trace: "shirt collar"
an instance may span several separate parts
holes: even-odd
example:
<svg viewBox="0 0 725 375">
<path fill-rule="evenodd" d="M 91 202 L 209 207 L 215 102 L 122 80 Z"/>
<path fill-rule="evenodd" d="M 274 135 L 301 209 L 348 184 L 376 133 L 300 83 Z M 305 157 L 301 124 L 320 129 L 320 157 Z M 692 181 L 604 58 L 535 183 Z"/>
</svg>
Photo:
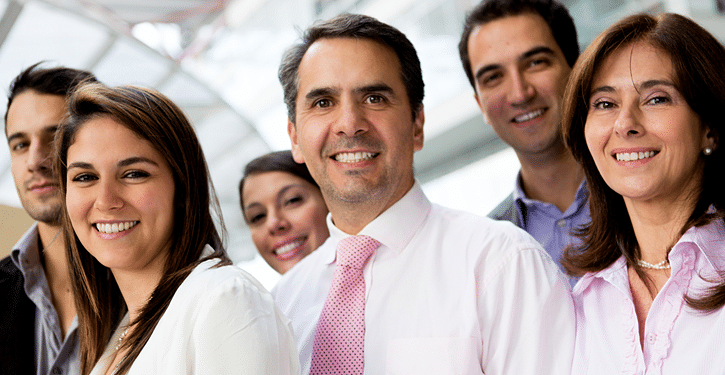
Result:
<svg viewBox="0 0 725 375">
<path fill-rule="evenodd" d="M 577 296 L 583 293 L 595 279 L 602 279 L 608 282 L 624 293 L 626 295 L 632 295 L 629 291 L 629 285 L 628 274 L 626 268 L 626 260 L 624 256 L 620 256 L 617 260 L 608 267 L 600 271 L 592 273 L 585 274 L 574 287 L 572 291 L 573 296 Z"/>
<path fill-rule="evenodd" d="M 370 236 L 381 243 L 381 247 L 387 248 L 399 254 L 403 251 L 430 213 L 432 205 L 425 195 L 419 183 L 415 181 L 414 185 L 403 197 L 365 226 L 358 234 Z M 327 223 L 330 233 L 329 241 L 336 244 L 342 239 L 351 236 L 339 229 L 333 224 L 331 214 L 327 215 Z M 331 246 L 332 251 L 324 255 L 325 263 L 330 264 L 335 261 L 335 246 Z"/>
<path fill-rule="evenodd" d="M 522 187 L 522 182 L 521 171 L 519 171 L 516 178 L 515 187 L 513 193 L 513 197 L 515 201 L 527 201 L 528 199 L 525 194 Z"/>
<path fill-rule="evenodd" d="M 551 205 L 548 203 L 544 203 L 527 197 L 524 192 L 522 186 L 521 172 L 519 171 L 516 180 L 515 187 L 513 193 L 514 205 L 518 221 L 521 225 L 522 228 L 527 228 L 527 210 L 536 206 L 537 205 Z M 586 178 L 584 178 L 580 184 L 575 195 L 575 199 L 571 206 L 563 213 L 564 217 L 569 217 L 579 212 L 588 201 L 588 190 L 586 182 Z"/>
<path fill-rule="evenodd" d="M 695 245 L 711 266 L 718 271 L 725 271 L 725 254 L 722 250 L 725 246 L 725 224 L 722 219 L 718 218 L 705 225 L 700 227 L 693 227 L 687 230 L 673 248 L 672 252 L 678 252 L 680 248 L 683 248 L 682 244 L 690 243 Z"/>
<path fill-rule="evenodd" d="M 693 227 L 687 230 L 674 246 L 670 256 L 671 259 L 676 258 L 672 255 L 679 253 L 689 246 L 686 244 L 694 244 L 712 267 L 718 271 L 725 271 L 725 254 L 722 250 L 725 246 L 725 224 L 722 219 L 718 218 L 703 226 L 699 227 Z M 629 288 L 628 280 L 624 279 L 628 276 L 625 257 L 621 256 L 618 260 L 608 267 L 598 272 L 586 274 L 575 286 L 573 290 L 573 295 L 578 295 L 584 292 L 589 285 L 597 278 L 603 279 L 609 282 L 619 289 L 625 290 Z"/>
<path fill-rule="evenodd" d="M 524 204 L 529 206 L 540 201 L 538 201 L 528 198 L 525 194 L 522 187 L 521 172 L 519 171 L 516 179 L 515 188 L 513 193 L 513 197 L 515 201 L 519 201 Z M 585 177 L 580 184 L 575 195 L 575 202 L 578 209 L 585 204 L 588 198 L 588 191 Z"/>
<path fill-rule="evenodd" d="M 14 246 L 10 254 L 11 259 L 15 265 L 19 268 L 24 275 L 31 269 L 29 268 L 40 264 L 39 237 L 36 221 L 30 228 L 20 239 Z"/>
</svg>

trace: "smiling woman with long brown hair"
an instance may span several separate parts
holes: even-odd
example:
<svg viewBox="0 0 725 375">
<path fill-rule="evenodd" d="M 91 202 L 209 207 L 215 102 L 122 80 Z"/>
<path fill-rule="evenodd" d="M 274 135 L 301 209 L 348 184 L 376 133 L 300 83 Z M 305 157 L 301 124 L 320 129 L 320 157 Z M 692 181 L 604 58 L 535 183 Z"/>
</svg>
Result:
<svg viewBox="0 0 725 375">
<path fill-rule="evenodd" d="M 690 19 L 676 14 L 651 15 L 639 14 L 621 20 L 604 31 L 583 53 L 573 70 L 565 96 L 564 131 L 567 143 L 585 170 L 590 191 L 591 224 L 583 231 L 583 245 L 566 250 L 563 263 L 570 273 L 583 276 L 573 290 L 577 316 L 577 336 L 573 374 L 725 374 L 725 357 L 720 349 L 725 332 L 725 234 L 724 153 L 718 147 L 723 131 L 722 110 L 725 106 L 725 48 L 710 34 Z"/>
<path fill-rule="evenodd" d="M 276 307 L 268 292 L 247 273 L 231 265 L 216 229 L 211 208 L 218 208 L 201 147 L 191 125 L 176 105 L 156 91 L 135 87 L 110 88 L 99 84 L 83 85 L 69 98 L 69 119 L 59 128 L 56 140 L 58 155 L 56 162 L 64 197 L 63 226 L 68 243 L 80 330 L 82 374 L 227 374 L 250 373 L 282 374 L 298 372 L 297 355 L 288 322 Z"/>
</svg>

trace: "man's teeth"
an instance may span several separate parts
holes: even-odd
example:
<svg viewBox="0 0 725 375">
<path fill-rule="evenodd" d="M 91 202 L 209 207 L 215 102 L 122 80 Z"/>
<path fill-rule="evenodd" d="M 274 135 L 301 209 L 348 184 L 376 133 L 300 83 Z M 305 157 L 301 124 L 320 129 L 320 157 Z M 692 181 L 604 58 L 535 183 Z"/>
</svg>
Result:
<svg viewBox="0 0 725 375">
<path fill-rule="evenodd" d="M 539 116 L 544 113 L 544 109 L 538 109 L 540 110 L 533 111 L 520 116 L 518 116 L 514 118 L 514 122 L 519 123 L 531 120 L 532 119 Z"/>
<path fill-rule="evenodd" d="M 617 161 L 635 161 L 647 158 L 653 157 L 656 153 L 655 151 L 647 151 L 643 152 L 621 153 L 616 153 L 615 156 Z"/>
<path fill-rule="evenodd" d="M 304 240 L 299 240 L 284 245 L 276 249 L 274 252 L 277 255 L 281 255 L 289 252 L 300 246 L 304 243 Z"/>
<path fill-rule="evenodd" d="M 95 224 L 96 229 L 100 232 L 108 234 L 121 232 L 129 229 L 135 226 L 139 221 L 131 221 L 129 222 L 118 223 L 108 224 Z"/>
<path fill-rule="evenodd" d="M 357 152 L 353 153 L 340 153 L 335 155 L 335 160 L 339 162 L 348 163 L 353 163 L 367 160 L 372 159 L 375 155 L 374 153 L 366 152 Z"/>
</svg>

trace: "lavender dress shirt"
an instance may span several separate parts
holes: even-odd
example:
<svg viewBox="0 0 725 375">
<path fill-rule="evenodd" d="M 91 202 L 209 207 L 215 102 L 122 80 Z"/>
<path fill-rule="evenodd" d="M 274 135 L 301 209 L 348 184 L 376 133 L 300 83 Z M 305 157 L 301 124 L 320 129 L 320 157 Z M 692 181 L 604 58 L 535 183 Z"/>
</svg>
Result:
<svg viewBox="0 0 725 375">
<path fill-rule="evenodd" d="M 564 249 L 569 245 L 581 243 L 580 239 L 572 235 L 577 228 L 591 221 L 589 212 L 588 193 L 585 180 L 580 184 L 572 204 L 567 208 L 565 212 L 561 212 L 555 205 L 527 198 L 522 189 L 519 175 L 513 195 L 520 226 L 537 240 L 558 265 Z"/>
<path fill-rule="evenodd" d="M 646 320 L 644 345 L 640 346 L 640 337 L 637 318 L 630 289 L 626 263 L 623 256 L 607 268 L 599 272 L 586 274 L 574 287 L 573 294 L 576 310 L 577 332 L 573 374 L 619 374 L 672 375 L 691 374 L 706 375 L 725 374 L 725 308 L 708 314 L 691 309 L 683 299 L 685 295 L 696 297 L 715 284 L 707 280 L 722 280 L 720 275 L 725 269 L 725 226 L 721 219 L 702 227 L 689 229 L 680 239 L 670 253 L 671 275 L 652 303 Z"/>
</svg>

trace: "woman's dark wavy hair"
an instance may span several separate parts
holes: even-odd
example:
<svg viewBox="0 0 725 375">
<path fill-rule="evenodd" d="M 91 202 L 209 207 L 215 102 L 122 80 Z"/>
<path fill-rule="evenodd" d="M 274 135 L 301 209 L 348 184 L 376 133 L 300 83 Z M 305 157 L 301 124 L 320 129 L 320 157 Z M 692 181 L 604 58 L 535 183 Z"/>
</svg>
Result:
<svg viewBox="0 0 725 375">
<path fill-rule="evenodd" d="M 318 184 L 312 177 L 305 163 L 296 163 L 290 150 L 283 150 L 269 153 L 258 157 L 248 163 L 244 169 L 243 176 L 238 187 L 242 212 L 244 213 L 245 207 L 243 199 L 243 191 L 245 182 L 249 176 L 270 172 L 284 172 L 295 176 L 301 178 L 310 183 L 319 190 Z"/>
<path fill-rule="evenodd" d="M 108 116 L 151 143 L 167 162 L 173 174 L 175 190 L 167 193 L 174 195 L 173 231 L 169 240 L 171 253 L 167 258 L 162 277 L 136 320 L 130 323 L 136 327 L 122 344 L 129 349 L 128 355 L 119 363 L 119 374 L 126 373 L 148 340 L 180 284 L 201 260 L 202 251 L 207 243 L 215 249 L 213 254 L 203 260 L 217 258 L 221 260 L 220 265 L 231 263 L 225 252 L 212 212 L 212 207 L 220 224 L 221 234 L 225 234 L 221 215 L 201 146 L 192 126 L 179 108 L 167 98 L 154 90 L 129 86 L 112 88 L 99 84 L 86 84 L 77 89 L 69 99 L 69 117 L 57 130 L 55 144 L 57 155 L 55 163 L 63 196 L 67 194 L 67 153 L 80 129 L 90 120 Z M 63 203 L 62 222 L 71 268 L 71 276 L 79 322 L 80 355 L 82 374 L 88 374 L 101 356 L 126 307 L 116 282 L 109 269 L 98 262 L 84 247 L 74 232 L 64 199 Z"/>
<path fill-rule="evenodd" d="M 643 280 L 648 280 L 636 262 L 640 257 L 640 251 L 623 198 L 607 185 L 598 171 L 586 144 L 584 132 L 593 80 L 600 65 L 613 51 L 636 42 L 648 43 L 670 57 L 675 71 L 674 84 L 701 121 L 702 125 L 708 127 L 717 144 L 723 131 L 722 110 L 725 106 L 725 49 L 713 36 L 700 26 L 684 16 L 669 13 L 658 15 L 638 14 L 626 17 L 608 28 L 594 40 L 579 58 L 570 76 L 564 98 L 562 124 L 566 143 L 585 171 L 590 193 L 591 223 L 580 232 L 583 242 L 582 246 L 566 248 L 561 261 L 569 274 L 576 275 L 604 270 L 621 256 L 625 257 L 628 265 L 633 267 Z M 681 235 L 693 226 L 700 226 L 725 217 L 725 174 L 723 170 L 725 154 L 717 148 L 710 156 L 704 156 L 704 169 L 701 190 L 695 193 L 696 203 L 681 231 Z M 713 311 L 725 305 L 725 281 L 710 290 L 704 297 L 697 299 L 685 297 L 691 306 L 702 311 Z M 711 205 L 716 211 L 707 212 Z"/>
</svg>

